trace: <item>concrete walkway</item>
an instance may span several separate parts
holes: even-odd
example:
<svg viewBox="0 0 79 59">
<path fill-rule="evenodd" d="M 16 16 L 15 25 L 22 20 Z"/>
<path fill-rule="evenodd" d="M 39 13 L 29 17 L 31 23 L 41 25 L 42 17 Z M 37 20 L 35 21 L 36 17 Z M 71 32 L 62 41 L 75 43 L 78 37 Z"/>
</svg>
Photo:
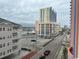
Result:
<svg viewBox="0 0 79 59">
<path fill-rule="evenodd" d="M 64 59 L 63 52 L 64 47 L 62 46 L 59 53 L 58 54 L 57 59 Z"/>
</svg>

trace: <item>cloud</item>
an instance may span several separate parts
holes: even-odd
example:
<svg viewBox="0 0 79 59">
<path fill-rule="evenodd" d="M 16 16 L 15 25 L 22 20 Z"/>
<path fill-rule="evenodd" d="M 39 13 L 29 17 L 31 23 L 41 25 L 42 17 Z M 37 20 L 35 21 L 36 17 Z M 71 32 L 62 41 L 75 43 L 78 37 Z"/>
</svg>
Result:
<svg viewBox="0 0 79 59">
<path fill-rule="evenodd" d="M 62 21 L 67 21 L 68 25 L 70 23 L 69 20 L 69 11 L 70 5 L 69 7 L 70 1 L 71 0 L 0 0 L 0 17 L 7 19 L 11 21 L 17 22 L 18 23 L 22 23 L 20 22 L 25 23 L 29 23 L 27 22 L 31 23 L 35 23 L 33 22 L 37 19 L 35 18 L 38 18 L 38 12 L 40 8 L 42 8 L 52 6 L 52 7 L 57 13 L 59 19 L 60 17 L 61 22 L 60 20 L 61 24 L 66 25 L 62 23 L 64 22 Z"/>
</svg>

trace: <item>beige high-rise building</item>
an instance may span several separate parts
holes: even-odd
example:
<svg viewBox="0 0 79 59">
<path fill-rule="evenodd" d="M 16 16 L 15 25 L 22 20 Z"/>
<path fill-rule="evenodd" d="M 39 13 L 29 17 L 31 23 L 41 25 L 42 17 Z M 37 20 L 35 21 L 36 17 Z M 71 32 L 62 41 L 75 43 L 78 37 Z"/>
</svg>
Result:
<svg viewBox="0 0 79 59">
<path fill-rule="evenodd" d="M 36 31 L 39 36 L 47 37 L 51 37 L 52 34 L 54 33 L 54 34 L 59 32 L 60 30 L 59 29 L 60 27 L 58 23 L 57 22 L 57 18 L 56 20 L 57 16 L 57 15 L 55 11 L 51 9 L 53 8 L 51 7 L 47 7 L 49 8 L 44 8 L 40 9 L 40 18 L 39 19 L 41 20 L 37 21 L 36 22 L 35 27 Z"/>
<path fill-rule="evenodd" d="M 47 23 L 50 22 L 57 22 L 57 18 L 56 20 L 57 16 L 57 14 L 53 9 L 52 11 L 52 7 L 47 7 L 49 8 L 44 8 L 40 9 L 40 21 L 43 22 Z"/>
</svg>

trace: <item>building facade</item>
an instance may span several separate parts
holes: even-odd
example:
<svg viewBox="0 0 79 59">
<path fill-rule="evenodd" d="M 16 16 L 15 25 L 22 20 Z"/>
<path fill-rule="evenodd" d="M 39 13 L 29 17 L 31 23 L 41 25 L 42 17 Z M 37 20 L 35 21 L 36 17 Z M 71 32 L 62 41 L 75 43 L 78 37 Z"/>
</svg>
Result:
<svg viewBox="0 0 79 59">
<path fill-rule="evenodd" d="M 50 37 L 52 33 L 51 34 L 52 30 L 52 24 L 50 23 L 39 23 L 39 28 L 38 35 L 45 37 Z"/>
<path fill-rule="evenodd" d="M 40 19 L 41 20 L 37 21 L 36 20 L 35 29 L 38 35 L 46 37 L 52 37 L 50 36 L 54 33 L 60 32 L 58 31 L 59 29 L 57 28 L 61 28 L 59 26 L 61 25 L 57 24 L 57 18 L 56 20 L 57 16 L 57 15 L 55 11 L 51 9 L 53 8 L 51 7 L 47 7 L 49 8 L 44 8 L 40 9 Z"/>
<path fill-rule="evenodd" d="M 57 15 L 55 11 L 51 9 L 53 8 L 51 7 L 47 7 L 49 8 L 44 8 L 40 9 L 40 21 L 43 22 L 57 22 L 57 18 L 56 20 L 57 16 Z"/>
<path fill-rule="evenodd" d="M 54 34 L 59 33 L 61 30 L 61 28 L 59 24 L 55 22 L 52 23 L 52 22 L 47 23 L 39 22 L 40 21 L 36 22 L 35 30 L 36 30 L 37 35 L 44 37 L 51 37 L 53 33 Z"/>
<path fill-rule="evenodd" d="M 79 22 L 78 24 L 79 20 L 79 0 L 71 0 L 71 34 L 70 43 L 70 47 L 68 49 L 68 58 L 71 59 L 79 59 Z M 71 50 L 72 50 L 72 51 L 71 52 Z"/>
<path fill-rule="evenodd" d="M 21 31 L 19 27 L 20 25 L 17 24 L 3 19 L 1 17 L 0 19 L 0 58 L 2 58 L 16 52 L 20 51 L 20 31 Z"/>
<path fill-rule="evenodd" d="M 53 26 L 52 29 L 53 32 L 51 33 L 58 34 L 61 30 L 62 32 L 62 29 L 60 25 L 61 24 L 55 23 L 53 23 L 52 26 Z"/>
</svg>

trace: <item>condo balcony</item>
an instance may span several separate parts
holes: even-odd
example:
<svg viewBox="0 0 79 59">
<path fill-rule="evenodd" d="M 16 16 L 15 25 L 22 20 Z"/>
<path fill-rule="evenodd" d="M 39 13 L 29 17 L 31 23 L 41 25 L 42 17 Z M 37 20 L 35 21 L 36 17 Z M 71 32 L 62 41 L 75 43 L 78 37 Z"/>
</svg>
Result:
<svg viewBox="0 0 79 59">
<path fill-rule="evenodd" d="M 73 49 L 74 48 L 70 47 L 68 49 L 68 59 L 73 59 Z"/>
</svg>

